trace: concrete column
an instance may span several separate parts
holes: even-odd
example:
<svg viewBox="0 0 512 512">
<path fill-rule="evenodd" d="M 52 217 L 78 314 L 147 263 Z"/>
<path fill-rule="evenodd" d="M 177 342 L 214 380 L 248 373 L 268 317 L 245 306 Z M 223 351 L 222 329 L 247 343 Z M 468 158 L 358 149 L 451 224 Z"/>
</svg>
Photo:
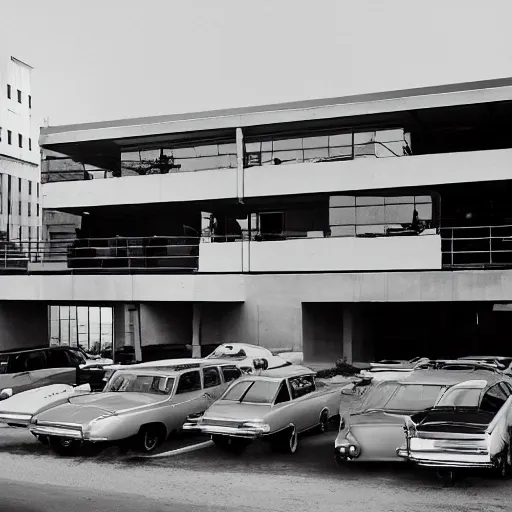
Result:
<svg viewBox="0 0 512 512">
<path fill-rule="evenodd" d="M 201 317 L 202 309 L 200 303 L 193 303 L 192 326 L 192 357 L 201 357 Z"/>
<path fill-rule="evenodd" d="M 343 357 L 346 358 L 347 363 L 352 364 L 353 362 L 353 354 L 354 332 L 354 315 L 353 308 L 348 305 L 344 305 L 343 308 L 342 320 L 343 324 L 342 338 L 343 342 Z"/>
<path fill-rule="evenodd" d="M 237 128 L 236 131 L 237 158 L 237 195 L 239 202 L 243 202 L 244 196 L 244 150 L 243 133 L 241 128 Z"/>
<path fill-rule="evenodd" d="M 17 350 L 43 347 L 49 345 L 48 319 L 48 305 L 42 302 L 23 302 L 13 301 L 0 303 L 0 350 Z"/>
<path fill-rule="evenodd" d="M 141 361 L 141 347 L 139 321 L 139 309 L 138 305 L 122 303 L 117 303 L 113 305 L 114 341 L 114 350 L 126 345 L 130 346 L 134 346 L 136 359 Z"/>
</svg>

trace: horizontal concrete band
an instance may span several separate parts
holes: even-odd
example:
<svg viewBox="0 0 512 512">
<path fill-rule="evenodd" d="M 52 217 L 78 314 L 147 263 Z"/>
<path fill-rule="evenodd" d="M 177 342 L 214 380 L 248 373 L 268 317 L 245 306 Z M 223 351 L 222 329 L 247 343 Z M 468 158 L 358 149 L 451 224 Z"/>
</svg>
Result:
<svg viewBox="0 0 512 512">
<path fill-rule="evenodd" d="M 339 302 L 470 301 L 512 301 L 512 270 L 469 270 L 459 271 L 370 272 L 364 273 L 250 274 L 144 275 L 46 275 L 0 276 L 0 301 L 91 302 L 239 302 L 256 300 L 265 303 L 266 298 L 272 302 Z"/>
</svg>

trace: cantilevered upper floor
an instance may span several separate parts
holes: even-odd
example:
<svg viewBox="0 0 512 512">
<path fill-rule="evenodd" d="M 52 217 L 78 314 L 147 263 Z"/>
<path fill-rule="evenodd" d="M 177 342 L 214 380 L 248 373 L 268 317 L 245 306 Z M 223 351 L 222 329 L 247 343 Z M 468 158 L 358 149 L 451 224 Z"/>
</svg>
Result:
<svg viewBox="0 0 512 512">
<path fill-rule="evenodd" d="M 42 168 L 43 182 L 43 208 L 73 212 L 96 207 L 228 200 L 237 201 L 277 196 L 298 196 L 311 193 L 324 194 L 477 182 L 505 180 L 512 178 L 512 129 L 509 122 L 512 112 L 512 78 L 484 81 L 245 108 L 44 128 L 39 141 L 45 152 Z"/>
</svg>

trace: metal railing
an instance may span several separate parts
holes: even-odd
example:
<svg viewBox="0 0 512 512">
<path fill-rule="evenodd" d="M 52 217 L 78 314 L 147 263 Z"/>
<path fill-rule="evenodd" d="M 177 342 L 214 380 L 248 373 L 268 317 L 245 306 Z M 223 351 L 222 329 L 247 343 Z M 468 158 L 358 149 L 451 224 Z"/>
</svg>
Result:
<svg viewBox="0 0 512 512">
<path fill-rule="evenodd" d="M 29 271 L 60 270 L 103 270 L 142 271 L 150 269 L 159 269 L 180 272 L 193 272 L 198 270 L 199 245 L 200 237 L 170 236 L 156 236 L 152 237 L 77 238 L 65 240 L 36 242 L 23 240 L 0 244 L 0 269 L 11 270 L 22 268 Z"/>
<path fill-rule="evenodd" d="M 498 225 L 494 226 L 472 226 L 444 227 L 440 229 L 442 241 L 442 258 L 443 266 L 455 268 L 460 267 L 473 267 L 477 268 L 494 267 L 512 267 L 512 225 Z"/>
</svg>

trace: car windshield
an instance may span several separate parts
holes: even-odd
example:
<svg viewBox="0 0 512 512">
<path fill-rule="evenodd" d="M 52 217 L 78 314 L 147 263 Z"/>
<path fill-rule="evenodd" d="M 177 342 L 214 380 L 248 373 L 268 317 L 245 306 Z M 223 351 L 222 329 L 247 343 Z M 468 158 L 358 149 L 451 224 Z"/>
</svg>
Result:
<svg viewBox="0 0 512 512">
<path fill-rule="evenodd" d="M 271 404 L 281 383 L 282 382 L 258 380 L 250 380 L 237 383 L 231 388 L 227 392 L 222 398 L 222 400 L 245 403 Z"/>
<path fill-rule="evenodd" d="M 364 405 L 364 410 L 407 411 L 415 412 L 433 407 L 437 398 L 443 387 L 438 385 L 410 384 L 402 384 L 389 382 L 376 387 L 368 397 Z"/>
<path fill-rule="evenodd" d="M 479 407 L 480 397 L 482 393 L 482 389 L 474 388 L 453 388 L 447 390 L 445 394 L 441 397 L 435 407 L 440 407 Z"/>
<path fill-rule="evenodd" d="M 246 352 L 242 349 L 237 349 L 232 346 L 218 346 L 209 356 L 208 354 L 207 359 L 218 358 L 246 358 Z"/>
<path fill-rule="evenodd" d="M 133 392 L 163 395 L 169 395 L 173 388 L 174 378 L 162 376 L 140 375 L 122 372 L 124 373 L 116 375 L 109 381 L 104 389 L 105 392 Z"/>
</svg>

